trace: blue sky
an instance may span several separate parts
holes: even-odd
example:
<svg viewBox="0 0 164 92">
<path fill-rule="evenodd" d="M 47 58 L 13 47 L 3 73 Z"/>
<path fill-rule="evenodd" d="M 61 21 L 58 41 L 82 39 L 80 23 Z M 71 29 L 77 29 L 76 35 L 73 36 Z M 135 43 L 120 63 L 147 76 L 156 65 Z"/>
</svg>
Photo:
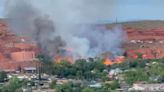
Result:
<svg viewBox="0 0 164 92">
<path fill-rule="evenodd" d="M 164 0 L 117 0 L 118 5 L 117 8 L 118 6 L 116 17 L 119 18 L 117 19 L 121 21 L 134 20 L 150 20 L 148 19 L 155 20 L 164 20 Z"/>
<path fill-rule="evenodd" d="M 0 0 L 0 17 L 2 17 L 3 16 L 3 12 L 4 8 L 5 0 Z"/>
<path fill-rule="evenodd" d="M 164 20 L 164 0 L 112 0 L 116 3 L 112 3 L 112 6 L 115 6 L 116 10 L 115 8 L 116 14 L 112 19 L 109 20 L 115 21 L 117 17 L 118 22 L 119 21 L 124 21 L 141 20 Z M 3 14 L 5 3 L 5 1 L 8 1 L 6 0 L 0 0 L 0 17 L 2 17 L 4 13 Z M 110 6 L 110 3 L 109 4 Z"/>
</svg>

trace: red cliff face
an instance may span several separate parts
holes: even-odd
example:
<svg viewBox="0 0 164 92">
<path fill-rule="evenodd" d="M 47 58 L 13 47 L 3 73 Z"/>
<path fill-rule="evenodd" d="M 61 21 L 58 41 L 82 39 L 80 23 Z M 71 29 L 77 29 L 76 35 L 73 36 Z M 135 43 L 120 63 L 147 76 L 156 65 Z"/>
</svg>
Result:
<svg viewBox="0 0 164 92">
<path fill-rule="evenodd" d="M 33 51 L 20 51 L 18 52 L 12 52 L 11 55 L 11 59 L 18 62 L 31 61 L 35 60 L 35 52 Z"/>
<path fill-rule="evenodd" d="M 129 27 L 128 27 L 123 28 L 127 31 L 128 37 L 128 41 L 125 46 L 126 50 L 126 53 L 127 51 L 129 57 L 132 58 L 136 57 L 137 53 L 138 53 L 142 54 L 142 58 L 149 59 L 159 58 L 163 58 L 164 56 L 164 28 L 146 29 L 148 30 L 141 29 L 137 29 Z"/>
<path fill-rule="evenodd" d="M 3 21 L 0 21 L 0 70 L 10 71 L 14 71 L 18 69 L 20 66 L 21 68 L 28 67 L 35 67 L 37 62 L 35 61 L 35 57 L 37 53 L 38 49 L 36 44 L 32 43 L 26 42 L 26 39 L 24 38 L 18 37 L 11 33 L 8 29 L 8 28 Z"/>
</svg>

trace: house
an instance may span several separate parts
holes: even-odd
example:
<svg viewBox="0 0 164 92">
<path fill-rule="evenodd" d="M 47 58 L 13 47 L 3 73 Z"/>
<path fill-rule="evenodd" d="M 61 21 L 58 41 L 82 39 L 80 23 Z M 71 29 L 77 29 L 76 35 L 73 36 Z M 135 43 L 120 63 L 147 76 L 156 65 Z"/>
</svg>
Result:
<svg viewBox="0 0 164 92">
<path fill-rule="evenodd" d="M 140 91 L 151 92 L 155 92 L 159 91 L 160 92 L 164 92 L 164 83 L 160 83 L 162 84 L 133 84 L 132 88 L 129 88 L 129 91 Z"/>
<path fill-rule="evenodd" d="M 114 76 L 117 80 L 117 76 L 118 74 L 123 72 L 121 69 L 118 68 L 110 70 L 109 75 L 108 73 L 109 78 L 114 78 Z"/>
<path fill-rule="evenodd" d="M 101 88 L 102 86 L 102 84 L 100 83 L 97 83 L 89 85 L 89 87 L 96 88 Z"/>
<path fill-rule="evenodd" d="M 24 71 L 26 71 L 28 73 L 35 73 L 37 69 L 36 67 L 32 67 L 28 66 L 30 67 L 24 67 Z"/>
</svg>

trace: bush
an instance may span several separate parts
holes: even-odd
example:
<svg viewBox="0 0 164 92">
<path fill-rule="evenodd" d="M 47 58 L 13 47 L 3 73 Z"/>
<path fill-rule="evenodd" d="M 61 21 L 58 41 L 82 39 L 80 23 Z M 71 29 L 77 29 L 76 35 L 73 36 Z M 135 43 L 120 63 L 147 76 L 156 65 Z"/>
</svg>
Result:
<svg viewBox="0 0 164 92">
<path fill-rule="evenodd" d="M 22 86 L 26 85 L 27 82 L 26 81 L 22 81 L 15 77 L 11 79 L 10 78 L 9 83 L 5 84 L 1 89 L 1 92 L 15 92 L 19 90 Z"/>
</svg>

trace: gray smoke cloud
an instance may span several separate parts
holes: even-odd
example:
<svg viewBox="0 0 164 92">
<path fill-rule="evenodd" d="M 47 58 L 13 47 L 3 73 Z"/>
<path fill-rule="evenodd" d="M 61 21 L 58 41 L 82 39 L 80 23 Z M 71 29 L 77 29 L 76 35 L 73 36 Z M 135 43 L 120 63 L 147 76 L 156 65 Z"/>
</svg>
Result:
<svg viewBox="0 0 164 92">
<path fill-rule="evenodd" d="M 125 35 L 124 31 L 119 27 L 114 28 L 111 30 L 109 30 L 104 27 L 99 27 L 95 25 L 104 20 L 107 20 L 112 17 L 115 16 L 115 10 L 116 8 L 111 4 L 116 2 L 113 0 L 58 0 L 46 0 L 42 1 L 38 0 L 12 0 L 14 1 L 10 1 L 7 3 L 6 12 L 6 17 L 12 19 L 9 23 L 9 25 L 13 31 L 22 36 L 29 37 L 36 41 L 43 51 L 45 53 L 51 56 L 52 56 L 57 53 L 59 49 L 66 48 L 73 48 L 72 52 L 71 53 L 72 55 L 75 59 L 80 58 L 94 57 L 104 52 L 111 52 L 115 55 L 119 55 L 122 54 L 123 50 L 122 51 L 121 45 L 124 43 L 125 39 L 124 40 Z"/>
<path fill-rule="evenodd" d="M 46 15 L 42 15 L 41 12 L 32 6 L 31 3 L 27 2 L 24 0 L 15 0 L 15 1 L 11 3 L 8 2 L 7 13 L 7 18 L 9 18 L 8 24 L 12 31 L 13 31 L 18 35 L 24 37 L 32 38 L 33 42 L 34 40 L 42 50 L 42 53 L 44 53 L 50 56 L 52 56 L 56 53 L 59 48 L 65 45 L 65 43 L 59 35 L 55 34 L 55 28 L 52 20 L 47 17 Z"/>
</svg>

